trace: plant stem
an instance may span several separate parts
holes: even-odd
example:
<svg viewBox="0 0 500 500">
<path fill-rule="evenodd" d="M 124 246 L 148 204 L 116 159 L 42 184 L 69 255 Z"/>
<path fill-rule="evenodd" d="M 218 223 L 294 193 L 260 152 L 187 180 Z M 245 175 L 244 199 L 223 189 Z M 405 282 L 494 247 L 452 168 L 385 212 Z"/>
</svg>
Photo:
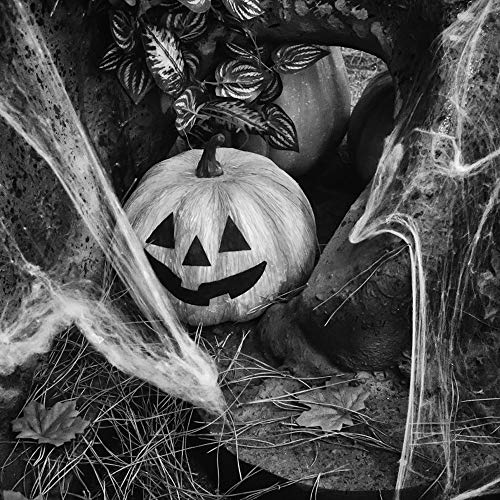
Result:
<svg viewBox="0 0 500 500">
<path fill-rule="evenodd" d="M 216 159 L 216 148 L 224 143 L 225 139 L 223 134 L 219 133 L 212 137 L 206 144 L 201 158 L 196 169 L 196 176 L 200 178 L 210 178 L 219 176 L 224 173 L 220 164 Z"/>
</svg>

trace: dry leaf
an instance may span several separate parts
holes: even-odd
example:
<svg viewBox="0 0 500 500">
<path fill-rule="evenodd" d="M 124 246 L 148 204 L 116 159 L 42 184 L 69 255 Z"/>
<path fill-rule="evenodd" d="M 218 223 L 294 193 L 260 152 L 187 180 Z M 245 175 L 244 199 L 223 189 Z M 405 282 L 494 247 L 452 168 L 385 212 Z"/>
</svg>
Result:
<svg viewBox="0 0 500 500">
<path fill-rule="evenodd" d="M 333 386 L 327 387 L 316 391 L 307 396 L 303 402 L 311 408 L 303 412 L 296 420 L 297 424 L 304 427 L 319 427 L 324 431 L 340 431 L 344 425 L 353 425 L 350 412 L 353 411 L 359 411 L 365 408 L 364 402 L 370 393 L 362 386 L 353 387 L 346 384 L 338 384 Z"/>
<path fill-rule="evenodd" d="M 13 491 L 9 490 L 5 490 L 2 492 L 2 496 L 3 500 L 28 500 L 25 496 L 18 492 Z M 34 500 L 43 500 L 43 499 L 42 495 L 40 495 L 33 499 Z"/>
<path fill-rule="evenodd" d="M 76 410 L 76 401 L 72 401 L 58 402 L 51 408 L 47 410 L 43 404 L 32 400 L 25 408 L 23 413 L 23 417 L 12 421 L 12 427 L 14 431 L 19 433 L 16 437 L 19 439 L 34 439 L 41 443 L 46 443 L 51 444 L 57 447 L 75 438 L 76 434 L 82 433 L 90 422 L 79 417 L 79 411 Z"/>
</svg>

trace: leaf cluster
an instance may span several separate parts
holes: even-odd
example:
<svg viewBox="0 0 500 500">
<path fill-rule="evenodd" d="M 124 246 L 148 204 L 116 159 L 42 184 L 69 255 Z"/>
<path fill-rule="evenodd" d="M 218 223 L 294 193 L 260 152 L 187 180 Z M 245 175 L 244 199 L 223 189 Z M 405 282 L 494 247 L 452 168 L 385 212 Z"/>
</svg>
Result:
<svg viewBox="0 0 500 500">
<path fill-rule="evenodd" d="M 318 45 L 290 44 L 273 49 L 258 45 L 250 22 L 264 13 L 260 0 L 141 0 L 131 7 L 127 2 L 110 10 L 110 25 L 113 42 L 107 49 L 100 63 L 100 69 L 115 72 L 118 79 L 134 103 L 138 104 L 155 85 L 162 92 L 162 110 L 173 109 L 176 117 L 175 124 L 179 133 L 190 145 L 199 146 L 215 133 L 226 130 L 261 135 L 273 148 L 298 151 L 297 135 L 293 121 L 274 101 L 280 96 L 283 88 L 281 74 L 296 72 L 307 68 L 329 53 Z M 217 44 L 216 33 L 225 33 L 223 46 Z"/>
</svg>

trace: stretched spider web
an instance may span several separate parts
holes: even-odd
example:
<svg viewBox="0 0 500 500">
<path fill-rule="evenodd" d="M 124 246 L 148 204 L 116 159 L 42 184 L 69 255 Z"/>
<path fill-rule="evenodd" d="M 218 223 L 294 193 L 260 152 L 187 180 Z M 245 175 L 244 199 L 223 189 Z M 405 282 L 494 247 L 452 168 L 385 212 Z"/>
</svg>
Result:
<svg viewBox="0 0 500 500">
<path fill-rule="evenodd" d="M 500 313 L 493 302 L 500 300 L 500 223 L 499 219 L 500 169 L 500 36 L 500 1 L 480 0 L 459 15 L 455 22 L 443 32 L 433 47 L 434 58 L 423 63 L 420 80 L 416 81 L 405 110 L 398 116 L 396 128 L 386 141 L 365 212 L 353 229 L 350 239 L 355 243 L 381 233 L 393 233 L 409 244 L 411 257 L 413 294 L 413 333 L 411 383 L 405 438 L 396 488 L 404 488 L 412 471 L 416 453 L 422 450 L 432 454 L 431 445 L 441 450 L 434 459 L 443 468 L 439 479 L 443 486 L 443 498 L 448 498 L 460 489 L 459 480 L 466 467 L 466 450 L 475 449 L 478 468 L 492 461 L 481 482 L 456 498 L 473 498 L 499 487 L 500 408 L 498 366 L 500 359 Z"/>
<path fill-rule="evenodd" d="M 59 203 L 48 194 L 38 207 L 28 207 L 31 212 L 29 223 L 19 221 L 23 204 L 16 203 L 16 192 L 10 192 L 4 185 L 0 186 L 4 212 L 0 221 L 0 250 L 3 260 L 4 277 L 10 275 L 10 281 L 3 287 L 4 305 L 0 321 L 0 374 L 9 374 L 35 354 L 48 352 L 56 334 L 65 328 L 75 324 L 92 345 L 120 370 L 152 383 L 169 394 L 182 398 L 212 412 L 220 413 L 225 405 L 217 381 L 217 371 L 212 360 L 183 329 L 145 258 L 142 247 L 129 223 L 74 109 L 49 51 L 35 21 L 20 0 L 12 0 L 0 6 L 0 39 L 4 40 L 0 63 L 0 115 L 48 165 L 60 182 L 79 217 L 67 217 L 68 221 L 81 220 L 86 232 L 96 241 L 141 310 L 144 321 L 131 322 L 123 308 L 110 298 L 97 282 L 85 278 L 88 246 L 83 245 L 80 252 L 70 253 L 62 235 L 83 233 L 72 227 L 59 227 L 59 232 L 52 227 L 51 212 L 43 203 Z M 10 168 L 28 176 L 19 166 L 3 164 L 1 173 L 8 179 Z M 31 186 L 33 200 L 39 186 Z M 75 238 L 73 245 L 78 248 L 79 239 Z M 51 238 L 61 242 L 58 248 Z"/>
</svg>

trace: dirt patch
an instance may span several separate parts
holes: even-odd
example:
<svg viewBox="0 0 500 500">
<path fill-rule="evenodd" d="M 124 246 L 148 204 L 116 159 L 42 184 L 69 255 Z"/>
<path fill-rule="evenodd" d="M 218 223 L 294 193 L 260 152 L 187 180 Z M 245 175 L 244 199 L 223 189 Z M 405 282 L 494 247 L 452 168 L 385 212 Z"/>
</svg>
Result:
<svg viewBox="0 0 500 500">
<path fill-rule="evenodd" d="M 404 368 L 374 373 L 367 372 L 347 373 L 332 368 L 333 379 L 328 377 L 297 377 L 288 369 L 283 370 L 269 365 L 260 351 L 254 324 L 247 324 L 234 327 L 219 327 L 209 334 L 210 342 L 224 347 L 216 353 L 223 378 L 224 392 L 230 408 L 229 422 L 212 424 L 211 431 L 214 440 L 241 460 L 284 478 L 305 485 L 340 491 L 364 491 L 391 490 L 395 487 L 406 423 L 409 381 Z M 348 412 L 353 424 L 334 431 L 326 431 L 317 426 L 305 427 L 298 425 L 297 420 L 309 408 L 306 403 L 333 381 L 341 388 L 357 387 L 368 393 L 362 411 Z M 441 447 L 434 445 L 417 448 L 413 472 L 405 487 L 428 486 L 442 473 Z M 500 451 L 497 446 L 492 450 L 478 443 L 469 443 L 457 442 L 459 477 L 500 461 Z M 464 413 L 460 418 L 466 421 L 467 417 Z"/>
</svg>

